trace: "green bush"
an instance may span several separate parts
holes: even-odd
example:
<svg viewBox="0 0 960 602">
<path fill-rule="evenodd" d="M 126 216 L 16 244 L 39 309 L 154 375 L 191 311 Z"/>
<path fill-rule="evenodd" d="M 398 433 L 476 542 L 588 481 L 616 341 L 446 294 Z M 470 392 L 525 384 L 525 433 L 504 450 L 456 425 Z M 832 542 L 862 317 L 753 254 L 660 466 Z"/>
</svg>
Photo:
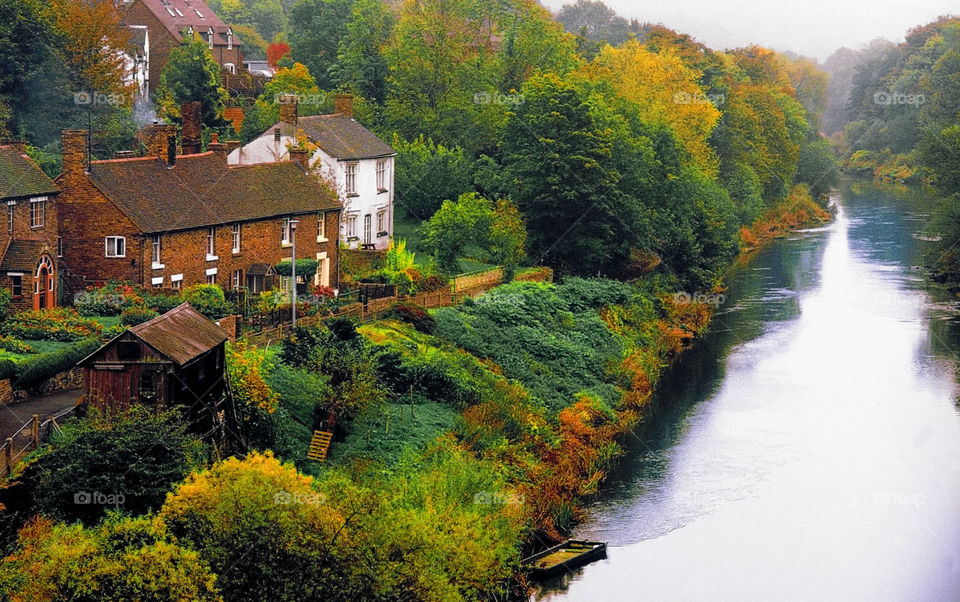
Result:
<svg viewBox="0 0 960 602">
<path fill-rule="evenodd" d="M 145 302 L 147 307 L 155 311 L 159 314 L 163 314 L 185 302 L 181 294 L 169 295 L 156 294 L 145 297 Z"/>
<path fill-rule="evenodd" d="M 12 294 L 10 290 L 6 288 L 2 288 L 0 291 L 0 320 L 4 319 L 9 313 L 12 301 Z"/>
<path fill-rule="evenodd" d="M 0 379 L 14 378 L 16 374 L 17 370 L 17 366 L 12 360 L 4 358 L 5 359 L 0 359 Z"/>
<path fill-rule="evenodd" d="M 29 345 L 18 339 L 12 337 L 0 336 L 0 349 L 13 353 L 22 354 L 28 354 L 35 353 L 35 350 Z"/>
<path fill-rule="evenodd" d="M 223 291 L 219 286 L 207 284 L 198 284 L 187 287 L 183 293 L 183 299 L 199 312 L 212 319 L 220 318 L 231 313 L 231 309 L 225 298 Z"/>
<path fill-rule="evenodd" d="M 317 273 L 319 265 L 318 260 L 306 258 L 296 259 L 296 273 L 300 276 L 311 276 Z M 287 261 L 276 264 L 272 267 L 277 275 L 288 277 L 291 276 L 291 268 L 292 262 Z"/>
<path fill-rule="evenodd" d="M 150 308 L 141 306 L 125 309 L 120 316 L 120 324 L 127 326 L 134 326 L 148 321 L 158 316 L 159 313 Z"/>
<path fill-rule="evenodd" d="M 78 342 L 72 346 L 50 353 L 42 354 L 30 357 L 16 364 L 16 381 L 19 386 L 25 387 L 44 380 L 73 367 L 81 360 L 99 348 L 101 344 L 99 338 L 89 338 Z"/>
<path fill-rule="evenodd" d="M 432 316 L 423 307 L 410 303 L 400 302 L 393 303 L 386 315 L 388 317 L 394 318 L 406 323 L 412 324 L 417 331 L 427 334 L 433 334 L 436 328 L 436 322 Z"/>
</svg>

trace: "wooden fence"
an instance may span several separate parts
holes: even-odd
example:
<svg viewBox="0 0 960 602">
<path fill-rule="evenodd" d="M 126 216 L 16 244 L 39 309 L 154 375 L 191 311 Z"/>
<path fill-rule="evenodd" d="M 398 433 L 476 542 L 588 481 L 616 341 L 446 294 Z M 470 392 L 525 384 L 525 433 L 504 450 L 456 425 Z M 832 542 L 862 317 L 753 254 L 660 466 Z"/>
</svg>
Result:
<svg viewBox="0 0 960 602">
<path fill-rule="evenodd" d="M 41 422 L 36 414 L 0 446 L 0 477 L 9 476 L 20 461 L 30 452 L 38 448 L 40 444 L 48 440 L 53 432 L 59 432 L 60 428 L 59 424 L 76 412 L 78 406 L 74 406 L 55 416 Z"/>
<path fill-rule="evenodd" d="M 453 285 L 433 292 L 402 296 L 394 296 L 368 300 L 365 304 L 358 302 L 343 306 L 334 314 L 322 316 L 318 315 L 298 318 L 297 326 L 314 326 L 324 321 L 343 316 L 352 318 L 359 323 L 365 323 L 381 319 L 389 310 L 392 305 L 399 301 L 416 305 L 429 309 L 454 306 L 463 302 L 466 298 L 479 296 L 500 285 L 502 277 L 501 267 L 483 272 L 466 275 L 460 282 L 461 288 L 458 288 L 456 279 Z M 249 344 L 264 347 L 278 342 L 290 334 L 291 325 L 287 323 L 262 331 L 246 335 L 242 338 Z M 541 269 L 518 276 L 517 280 L 542 281 L 552 281 L 553 272 L 548 268 Z M 467 284 L 473 285 L 468 288 L 463 286 Z"/>
</svg>

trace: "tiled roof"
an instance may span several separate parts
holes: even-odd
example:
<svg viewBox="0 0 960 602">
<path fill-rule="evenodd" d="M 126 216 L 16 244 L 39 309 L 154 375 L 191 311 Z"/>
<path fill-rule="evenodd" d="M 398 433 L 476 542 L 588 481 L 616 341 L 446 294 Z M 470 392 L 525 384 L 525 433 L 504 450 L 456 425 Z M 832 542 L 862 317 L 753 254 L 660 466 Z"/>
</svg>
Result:
<svg viewBox="0 0 960 602">
<path fill-rule="evenodd" d="M 226 34 L 228 27 L 203 0 L 141 0 L 145 6 L 161 21 L 166 28 L 179 42 L 184 38 L 182 34 L 187 28 L 192 26 L 195 32 L 201 34 L 205 40 L 208 29 L 212 27 L 215 33 L 214 45 L 228 45 Z M 241 45 L 240 39 L 234 35 L 233 45 Z"/>
<path fill-rule="evenodd" d="M 0 272 L 9 272 L 7 271 L 32 273 L 36 267 L 38 259 L 43 251 L 44 243 L 38 240 L 21 240 L 15 239 L 10 242 L 0 264 Z"/>
<path fill-rule="evenodd" d="M 393 155 L 396 151 L 355 120 L 339 114 L 299 117 L 296 128 L 302 129 L 307 136 L 328 154 L 339 159 L 350 160 L 381 157 Z"/>
<path fill-rule="evenodd" d="M 90 175 L 92 182 L 109 198 L 145 233 L 180 230 L 340 208 L 335 193 L 322 185 L 315 176 L 307 173 L 297 163 L 287 162 L 227 167 L 221 158 L 209 152 L 196 155 L 178 156 L 174 167 L 168 167 L 164 161 L 153 157 L 92 162 Z"/>
<path fill-rule="evenodd" d="M 181 366 L 221 344 L 228 338 L 223 330 L 207 318 L 195 310 L 188 303 L 184 303 L 158 317 L 129 329 L 132 333 Z"/>
<path fill-rule="evenodd" d="M 28 157 L 22 154 L 14 146 L 0 146 L 0 199 L 6 199 L 58 193 L 59 190 L 55 183 Z"/>
</svg>

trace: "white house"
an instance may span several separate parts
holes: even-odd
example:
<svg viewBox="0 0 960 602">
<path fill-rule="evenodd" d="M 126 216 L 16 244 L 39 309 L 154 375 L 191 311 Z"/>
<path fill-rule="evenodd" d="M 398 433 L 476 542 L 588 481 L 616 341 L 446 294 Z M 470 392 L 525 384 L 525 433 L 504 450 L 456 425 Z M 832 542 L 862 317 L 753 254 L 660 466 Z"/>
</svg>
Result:
<svg viewBox="0 0 960 602">
<path fill-rule="evenodd" d="M 344 207 L 341 217 L 341 240 L 352 248 L 386 249 L 393 234 L 394 170 L 396 151 L 363 126 L 353 119 L 353 97 L 349 95 L 337 95 L 335 103 L 336 114 L 299 117 L 296 96 L 280 96 L 280 121 L 251 142 L 231 152 L 228 157 L 229 164 L 252 164 L 287 160 L 289 146 L 295 145 L 298 131 L 305 135 L 310 142 L 318 147 L 310 159 L 311 167 L 319 162 L 323 173 L 335 180 Z"/>
</svg>

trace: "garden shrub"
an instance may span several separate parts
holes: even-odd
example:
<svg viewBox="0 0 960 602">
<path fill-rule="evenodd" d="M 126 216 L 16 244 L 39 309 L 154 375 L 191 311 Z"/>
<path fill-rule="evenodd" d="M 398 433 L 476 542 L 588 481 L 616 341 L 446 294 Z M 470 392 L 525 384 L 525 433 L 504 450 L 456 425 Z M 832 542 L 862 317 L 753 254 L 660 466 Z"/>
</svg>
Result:
<svg viewBox="0 0 960 602">
<path fill-rule="evenodd" d="M 35 353 L 34 349 L 26 343 L 16 338 L 5 336 L 0 336 L 0 349 L 13 353 L 22 354 L 28 354 Z"/>
<path fill-rule="evenodd" d="M 82 318 L 74 308 L 48 308 L 47 309 L 26 311 L 18 313 L 6 320 L 0 328 L 3 334 L 20 339 L 63 341 L 74 341 L 100 335 L 103 328 L 102 324 L 94 320 Z"/>
<path fill-rule="evenodd" d="M 6 288 L 0 288 L 0 320 L 4 319 L 10 311 L 12 300 L 12 292 Z"/>
<path fill-rule="evenodd" d="M 15 378 L 17 371 L 17 367 L 16 363 L 9 359 L 4 358 L 0 360 L 0 379 Z"/>
<path fill-rule="evenodd" d="M 180 293 L 172 295 L 155 294 L 147 296 L 145 299 L 146 306 L 159 314 L 163 314 L 172 309 L 178 306 L 185 301 Z"/>
<path fill-rule="evenodd" d="M 53 352 L 31 356 L 16 364 L 16 375 L 17 385 L 25 387 L 44 380 L 66 370 L 73 368 L 76 364 L 99 348 L 101 344 L 99 338 L 90 338 L 82 340 L 71 346 Z"/>
<path fill-rule="evenodd" d="M 410 303 L 399 301 L 392 305 L 386 315 L 406 323 L 413 325 L 415 329 L 426 334 L 433 334 L 436 328 L 436 322 L 426 309 L 420 306 Z"/>
<path fill-rule="evenodd" d="M 125 309 L 144 303 L 144 299 L 134 286 L 118 281 L 111 281 L 100 287 L 87 287 L 85 291 L 77 294 L 74 299 L 74 306 L 81 316 L 117 316 Z"/>
<path fill-rule="evenodd" d="M 223 290 L 218 285 L 204 284 L 197 284 L 185 288 L 183 292 L 183 299 L 199 312 L 212 319 L 221 318 L 231 313 L 231 309 L 225 298 Z"/>
<path fill-rule="evenodd" d="M 159 312 L 144 306 L 138 306 L 125 309 L 120 316 L 120 324 L 127 326 L 135 326 L 148 321 L 158 316 Z"/>
</svg>

